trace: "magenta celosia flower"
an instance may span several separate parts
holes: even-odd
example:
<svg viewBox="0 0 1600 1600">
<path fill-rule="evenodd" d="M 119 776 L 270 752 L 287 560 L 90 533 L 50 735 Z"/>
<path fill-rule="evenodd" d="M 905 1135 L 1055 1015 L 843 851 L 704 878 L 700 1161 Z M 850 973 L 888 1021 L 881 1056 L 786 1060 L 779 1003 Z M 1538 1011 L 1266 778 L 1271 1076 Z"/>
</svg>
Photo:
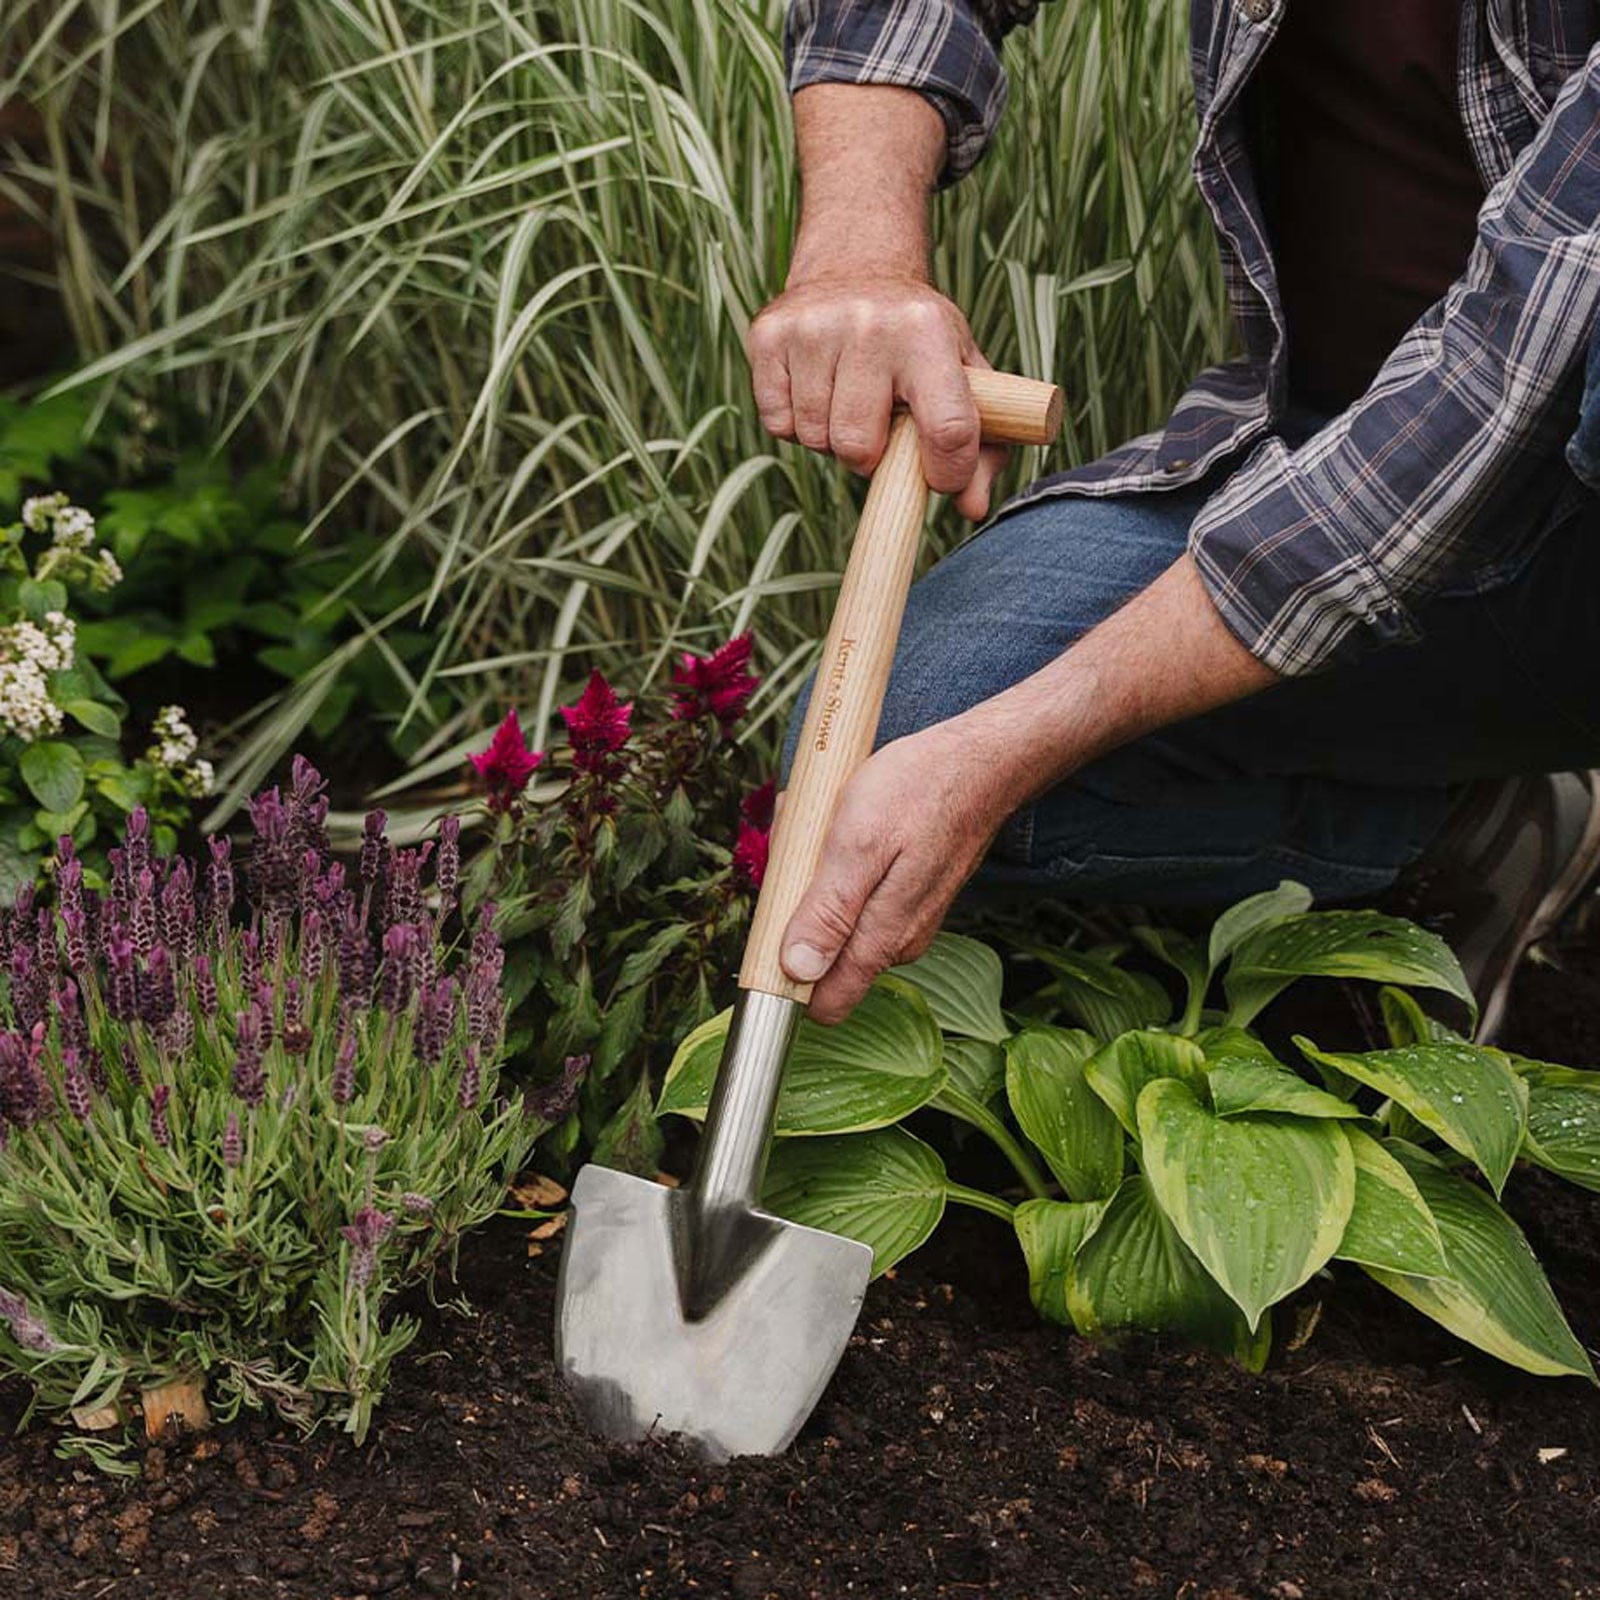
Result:
<svg viewBox="0 0 1600 1600">
<path fill-rule="evenodd" d="M 769 834 L 767 830 L 756 827 L 747 822 L 741 822 L 737 839 L 733 852 L 733 864 L 736 874 L 753 888 L 760 889 L 767 865 L 769 850 Z"/>
<path fill-rule="evenodd" d="M 560 714 L 568 728 L 574 763 L 579 770 L 597 773 L 607 772 L 612 764 L 607 759 L 628 740 L 633 703 L 621 703 L 604 675 L 597 670 L 592 674 L 581 696 L 572 707 L 560 707 Z"/>
<path fill-rule="evenodd" d="M 746 633 L 733 638 L 706 658 L 685 653 L 673 674 L 673 717 L 681 720 L 713 715 L 725 731 L 743 715 L 752 694 L 762 680 L 748 671 L 753 645 L 753 635 Z"/>
<path fill-rule="evenodd" d="M 769 830 L 774 819 L 776 799 L 776 780 L 769 779 L 758 787 L 747 794 L 740 803 L 740 817 L 756 829 Z"/>
<path fill-rule="evenodd" d="M 533 773 L 543 761 L 543 753 L 532 749 L 524 737 L 516 712 L 509 711 L 485 750 L 470 755 L 469 759 L 483 785 L 487 809 L 498 814 L 507 813 L 516 804 Z"/>
</svg>

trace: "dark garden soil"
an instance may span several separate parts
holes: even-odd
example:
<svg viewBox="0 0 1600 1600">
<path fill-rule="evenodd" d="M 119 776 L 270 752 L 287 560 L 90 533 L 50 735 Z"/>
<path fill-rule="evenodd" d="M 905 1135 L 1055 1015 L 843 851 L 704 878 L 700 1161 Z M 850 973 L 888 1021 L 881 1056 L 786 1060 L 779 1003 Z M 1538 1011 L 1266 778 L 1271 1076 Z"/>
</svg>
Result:
<svg viewBox="0 0 1600 1600">
<path fill-rule="evenodd" d="M 579 1427 L 550 1364 L 555 1257 L 527 1257 L 525 1225 L 497 1224 L 463 1256 L 461 1289 L 479 1313 L 432 1312 L 364 1451 L 332 1436 L 304 1440 L 260 1422 L 147 1452 L 143 1478 L 130 1486 L 53 1459 L 48 1432 L 33 1429 L 0 1451 L 0 1600 L 158 1596 L 180 1599 L 461 1595 L 511 1600 L 665 1597 L 1005 1596 L 1010 1600 L 1420 1600 L 1600 1598 L 1600 1396 L 1575 1382 L 1528 1379 L 1467 1351 L 1356 1275 L 1344 1275 L 1309 1338 L 1258 1378 L 1216 1358 L 1149 1341 L 1099 1348 L 1034 1321 L 1010 1240 L 990 1219 L 965 1215 L 871 1294 L 858 1333 L 823 1404 L 788 1457 L 702 1467 L 665 1441 L 629 1449 L 589 1439 Z M 1517 1177 L 1509 1193 L 1582 1337 L 1600 1345 L 1600 1200 L 1534 1176 Z M 1593 947 L 1573 971 L 1524 975 L 1514 1045 L 1564 1061 L 1600 1063 L 1600 977 Z M 1317 1303 L 1310 1295 L 1298 1306 L 1302 1334 Z"/>
</svg>

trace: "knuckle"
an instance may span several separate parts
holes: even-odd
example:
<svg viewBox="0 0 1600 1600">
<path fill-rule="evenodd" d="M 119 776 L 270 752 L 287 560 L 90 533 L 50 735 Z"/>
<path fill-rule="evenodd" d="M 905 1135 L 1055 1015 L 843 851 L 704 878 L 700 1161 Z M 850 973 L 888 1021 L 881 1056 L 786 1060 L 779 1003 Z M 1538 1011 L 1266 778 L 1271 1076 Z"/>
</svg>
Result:
<svg viewBox="0 0 1600 1600">
<path fill-rule="evenodd" d="M 947 414 L 931 418 L 922 429 L 924 439 L 933 450 L 944 455 L 953 456 L 962 454 L 976 443 L 977 427 L 974 419 L 963 415 Z"/>
</svg>

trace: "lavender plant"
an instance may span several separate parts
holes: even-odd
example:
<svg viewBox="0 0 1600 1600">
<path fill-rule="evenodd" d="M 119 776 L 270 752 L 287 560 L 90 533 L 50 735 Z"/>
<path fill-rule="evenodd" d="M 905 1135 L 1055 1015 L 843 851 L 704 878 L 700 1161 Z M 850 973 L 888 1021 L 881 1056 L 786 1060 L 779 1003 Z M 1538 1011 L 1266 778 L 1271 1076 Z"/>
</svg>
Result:
<svg viewBox="0 0 1600 1600">
<path fill-rule="evenodd" d="M 134 1404 L 176 1383 L 202 1387 L 220 1418 L 265 1405 L 302 1426 L 327 1417 L 363 1438 L 395 1357 L 418 1332 L 414 1318 L 383 1314 L 399 1287 L 425 1277 L 467 1229 L 490 1215 L 538 1129 L 563 1110 L 500 1094 L 502 954 L 490 905 L 463 927 L 457 902 L 459 834 L 452 818 L 419 848 L 393 848 L 375 814 L 353 871 L 329 857 L 322 778 L 297 758 L 290 787 L 262 792 L 249 808 L 255 836 L 237 857 L 229 838 L 211 837 L 203 863 L 154 852 L 147 813 L 133 811 L 103 894 L 87 888 L 80 858 L 63 838 L 51 905 L 26 888 L 0 917 L 0 1363 L 28 1380 L 38 1409 L 83 1427 L 126 1421 Z M 66 1447 L 104 1449 L 81 1436 Z"/>
</svg>

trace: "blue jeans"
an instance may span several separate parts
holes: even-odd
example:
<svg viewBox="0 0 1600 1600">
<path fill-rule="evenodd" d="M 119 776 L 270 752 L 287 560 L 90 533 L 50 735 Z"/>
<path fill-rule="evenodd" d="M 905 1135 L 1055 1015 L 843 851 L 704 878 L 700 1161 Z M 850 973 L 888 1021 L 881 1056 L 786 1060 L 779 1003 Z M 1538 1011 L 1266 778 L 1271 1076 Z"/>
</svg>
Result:
<svg viewBox="0 0 1600 1600">
<path fill-rule="evenodd" d="M 1097 760 L 1013 816 L 997 838 L 979 885 L 1040 887 L 1072 899 L 1175 905 L 1221 904 L 1294 877 L 1323 901 L 1365 899 L 1386 888 L 1437 832 L 1464 784 L 1481 778 L 1600 765 L 1600 497 L 1554 466 L 1539 537 L 1414 608 L 1424 639 L 1320 676 L 1286 681 L 1250 699 L 1175 725 Z M 880 745 L 961 712 L 1033 673 L 1161 573 L 1184 551 L 1187 529 L 1216 482 L 1166 494 L 1037 502 L 1000 516 L 921 578 L 911 592 L 879 731 Z"/>
</svg>

